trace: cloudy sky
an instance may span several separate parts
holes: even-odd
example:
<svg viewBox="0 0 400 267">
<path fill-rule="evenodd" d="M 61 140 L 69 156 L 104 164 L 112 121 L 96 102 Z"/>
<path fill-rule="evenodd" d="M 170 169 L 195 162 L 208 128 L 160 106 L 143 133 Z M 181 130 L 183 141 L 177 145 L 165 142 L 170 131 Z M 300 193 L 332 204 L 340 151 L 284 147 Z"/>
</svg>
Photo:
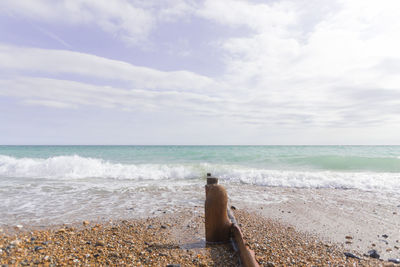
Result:
<svg viewBox="0 0 400 267">
<path fill-rule="evenodd" d="M 296 144 L 400 144 L 400 0 L 274 0 L 270 1 L 214 0 L 195 1 L 189 0 L 141 1 L 133 0 L 2 0 L 0 7 L 0 144 Z"/>
</svg>

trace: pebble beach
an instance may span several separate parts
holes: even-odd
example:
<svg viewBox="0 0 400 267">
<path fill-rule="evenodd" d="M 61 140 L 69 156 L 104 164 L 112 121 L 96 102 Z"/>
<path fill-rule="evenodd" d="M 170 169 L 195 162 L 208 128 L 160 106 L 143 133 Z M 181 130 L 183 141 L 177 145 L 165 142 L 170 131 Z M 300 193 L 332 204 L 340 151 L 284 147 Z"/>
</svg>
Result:
<svg viewBox="0 0 400 267">
<path fill-rule="evenodd" d="M 47 227 L 43 229 L 2 229 L 0 236 L 0 263 L 4 266 L 31 266 L 35 265 L 52 266 L 125 266 L 240 266 L 238 254 L 233 250 L 230 243 L 224 244 L 206 245 L 204 239 L 204 216 L 203 207 L 199 207 L 142 219 L 96 222 L 84 221 L 80 223 Z M 239 210 L 233 210 L 236 218 L 250 247 L 254 250 L 257 260 L 261 266 L 400 266 L 392 263 L 382 261 L 354 253 L 359 259 L 346 256 L 343 245 L 323 242 L 315 236 L 296 231 L 292 226 L 284 224 L 276 220 L 265 218 L 256 213 Z"/>
<path fill-rule="evenodd" d="M 7 266 L 125 266 L 239 266 L 239 257 L 230 244 L 206 245 L 204 227 L 205 175 L 210 171 L 227 190 L 230 206 L 235 206 L 234 212 L 247 242 L 261 266 L 399 266 L 400 250 L 400 200 L 398 179 L 400 147 L 317 146 L 68 146 L 0 146 L 0 264 Z"/>
</svg>

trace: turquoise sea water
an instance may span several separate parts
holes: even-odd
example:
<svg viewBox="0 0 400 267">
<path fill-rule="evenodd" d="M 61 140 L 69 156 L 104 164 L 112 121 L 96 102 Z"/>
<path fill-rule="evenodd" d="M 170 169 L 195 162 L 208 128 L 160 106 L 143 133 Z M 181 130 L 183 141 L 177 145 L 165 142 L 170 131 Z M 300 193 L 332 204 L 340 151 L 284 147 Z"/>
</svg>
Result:
<svg viewBox="0 0 400 267">
<path fill-rule="evenodd" d="M 68 164 L 68 157 L 81 157 L 85 159 L 97 159 L 116 164 L 202 164 L 200 163 L 233 165 L 280 170 L 315 170 L 338 171 L 361 171 L 384 172 L 400 172 L 400 146 L 0 146 L 0 162 L 1 170 L 0 175 L 5 176 L 8 162 L 6 156 L 16 160 L 29 159 L 34 160 L 66 157 L 64 163 Z"/>
<path fill-rule="evenodd" d="M 146 209 L 163 204 L 169 206 L 173 203 L 199 203 L 198 191 L 202 192 L 206 173 L 210 172 L 226 184 L 265 187 L 353 189 L 364 191 L 400 193 L 400 146 L 0 146 L 0 219 L 0 224 L 18 220 L 47 217 L 52 218 L 74 214 L 109 213 L 117 207 L 125 209 L 127 204 L 126 199 L 133 201 L 134 205 Z M 103 207 L 109 207 L 111 202 L 114 208 L 104 212 Z M 181 196 L 178 202 L 177 194 Z"/>
</svg>

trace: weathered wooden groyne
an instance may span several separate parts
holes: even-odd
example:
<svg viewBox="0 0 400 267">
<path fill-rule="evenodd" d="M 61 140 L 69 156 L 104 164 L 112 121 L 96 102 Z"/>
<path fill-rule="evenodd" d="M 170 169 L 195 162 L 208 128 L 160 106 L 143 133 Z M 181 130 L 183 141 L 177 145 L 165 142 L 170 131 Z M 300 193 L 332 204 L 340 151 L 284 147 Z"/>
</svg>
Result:
<svg viewBox="0 0 400 267">
<path fill-rule="evenodd" d="M 224 187 L 218 184 L 218 178 L 212 177 L 209 172 L 207 175 L 207 183 L 205 187 L 206 196 L 205 205 L 205 229 L 206 241 L 211 243 L 220 242 L 231 242 L 235 251 L 238 251 L 240 257 L 241 263 L 244 267 L 258 267 L 259 265 L 255 258 L 255 254 L 246 243 L 241 230 L 232 212 L 228 208 L 228 196 Z"/>
</svg>

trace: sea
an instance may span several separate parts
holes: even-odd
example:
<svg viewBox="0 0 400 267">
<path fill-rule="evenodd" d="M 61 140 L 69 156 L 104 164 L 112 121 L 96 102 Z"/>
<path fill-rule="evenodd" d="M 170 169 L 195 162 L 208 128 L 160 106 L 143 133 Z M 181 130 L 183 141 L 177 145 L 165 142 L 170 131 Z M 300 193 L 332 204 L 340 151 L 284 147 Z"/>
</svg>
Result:
<svg viewBox="0 0 400 267">
<path fill-rule="evenodd" d="M 372 192 L 400 196 L 400 146 L 0 146 L 0 225 L 14 225 L 19 224 L 44 225 L 78 221 L 83 219 L 104 220 L 155 215 L 176 210 L 182 207 L 191 207 L 203 205 L 204 199 L 204 186 L 207 172 L 219 178 L 221 184 L 225 185 L 236 201 L 256 201 L 266 205 L 271 201 L 281 201 L 279 194 L 269 198 L 268 190 L 272 188 L 301 188 L 343 190 L 354 190 L 358 192 Z M 260 198 L 254 197 L 263 194 Z"/>
</svg>

